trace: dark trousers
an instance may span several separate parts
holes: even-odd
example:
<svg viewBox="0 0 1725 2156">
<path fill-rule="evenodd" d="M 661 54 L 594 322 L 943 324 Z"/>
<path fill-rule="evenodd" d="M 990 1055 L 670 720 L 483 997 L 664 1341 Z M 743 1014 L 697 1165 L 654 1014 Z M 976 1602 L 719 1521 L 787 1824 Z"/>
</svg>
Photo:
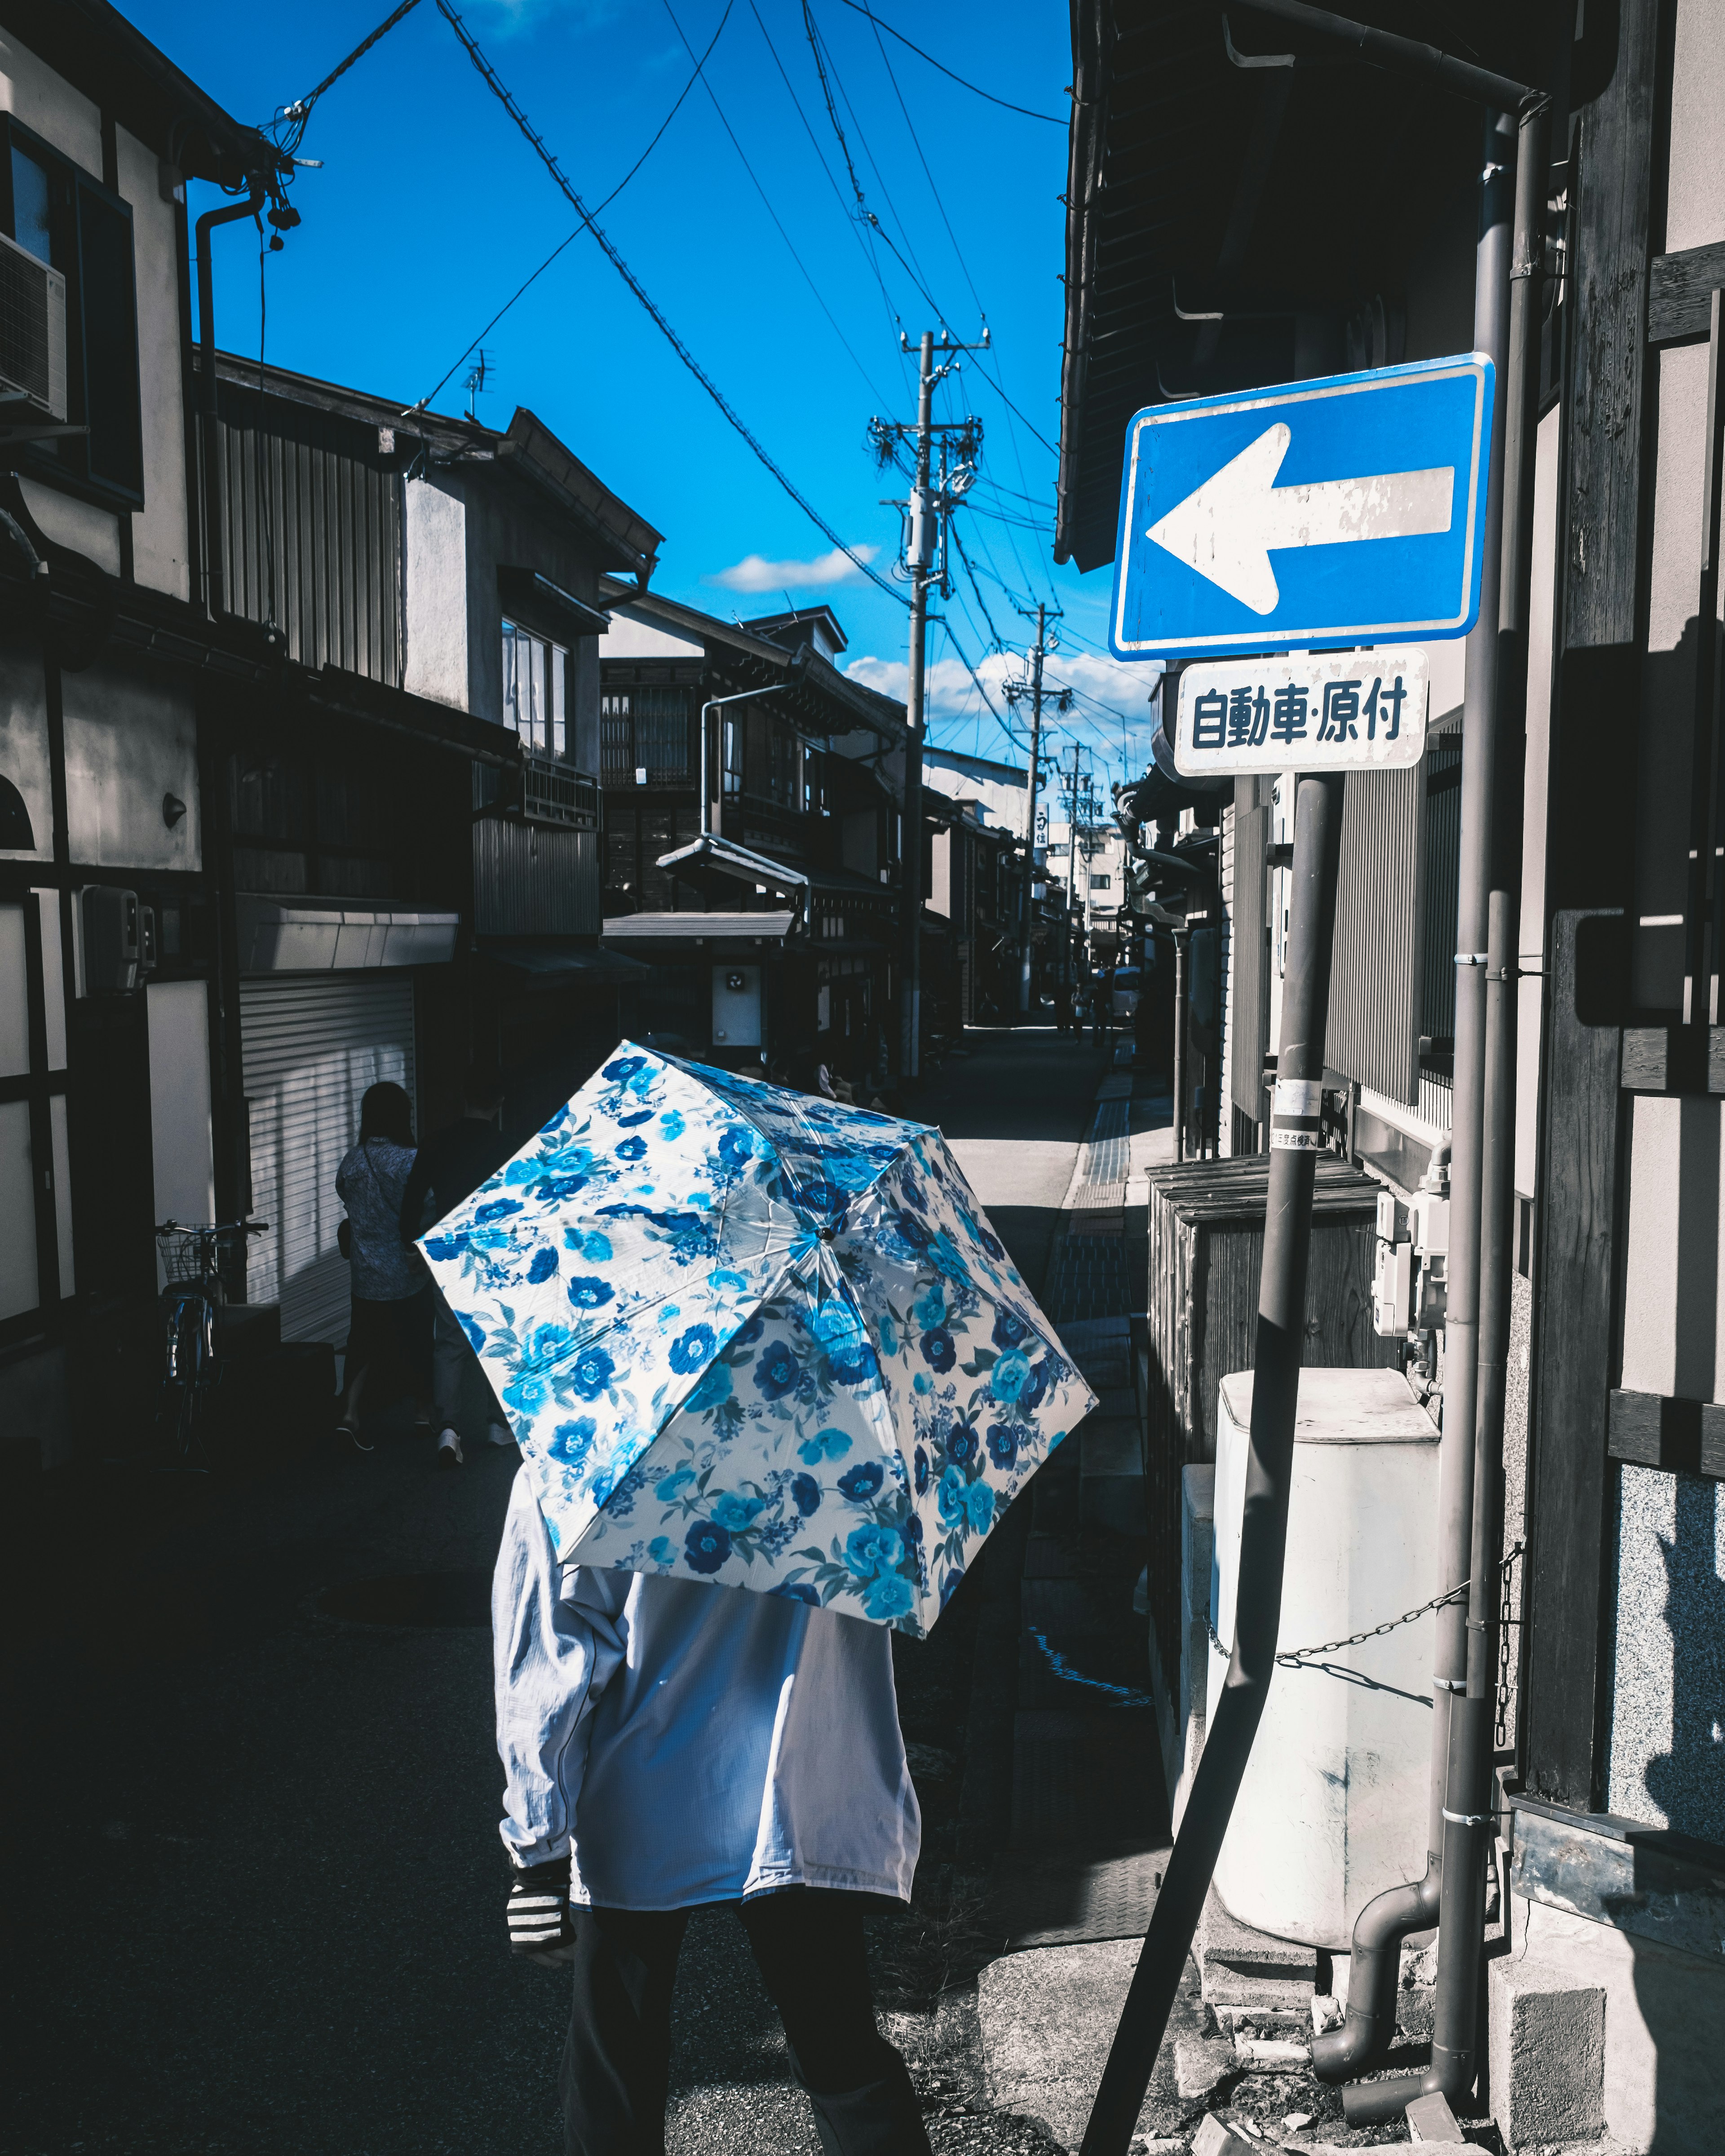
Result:
<svg viewBox="0 0 1725 2156">
<path fill-rule="evenodd" d="M 920 2109 L 901 2056 L 877 2031 L 865 1958 L 861 1907 L 853 1893 L 794 1887 L 737 1906 L 762 1979 L 782 2018 L 793 2070 L 809 2098 L 825 2156 L 930 2156 Z M 644 1912 L 593 1908 L 577 1912 L 573 2008 L 562 2077 L 566 2156 L 663 2156 L 670 2045 L 670 2009 L 677 1961 L 690 1911 Z"/>
</svg>

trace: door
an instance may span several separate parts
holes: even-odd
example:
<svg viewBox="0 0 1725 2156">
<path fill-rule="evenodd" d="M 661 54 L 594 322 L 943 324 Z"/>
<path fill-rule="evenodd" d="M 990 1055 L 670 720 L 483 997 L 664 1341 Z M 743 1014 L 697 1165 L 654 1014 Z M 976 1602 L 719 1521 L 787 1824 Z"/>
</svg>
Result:
<svg viewBox="0 0 1725 2156">
<path fill-rule="evenodd" d="M 357 1139 L 361 1099 L 369 1086 L 384 1080 L 400 1084 L 415 1101 L 413 981 L 405 973 L 248 980 L 241 983 L 243 1064 L 250 1147 L 251 1212 L 270 1224 L 269 1233 L 252 1241 L 248 1276 L 249 1301 L 280 1302 L 283 1339 L 343 1341 L 349 1316 L 349 1268 L 337 1250 L 336 1232 L 343 1211 L 334 1183 L 340 1161 Z"/>
</svg>

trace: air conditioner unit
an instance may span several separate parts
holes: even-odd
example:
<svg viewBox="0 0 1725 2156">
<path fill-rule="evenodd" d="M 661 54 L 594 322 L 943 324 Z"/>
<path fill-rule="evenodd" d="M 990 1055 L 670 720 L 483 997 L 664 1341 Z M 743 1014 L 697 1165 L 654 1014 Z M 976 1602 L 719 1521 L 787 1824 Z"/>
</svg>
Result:
<svg viewBox="0 0 1725 2156">
<path fill-rule="evenodd" d="M 21 398 L 52 421 L 64 423 L 67 417 L 66 312 L 64 276 L 28 250 L 0 234 L 0 417 L 6 403 Z"/>
</svg>

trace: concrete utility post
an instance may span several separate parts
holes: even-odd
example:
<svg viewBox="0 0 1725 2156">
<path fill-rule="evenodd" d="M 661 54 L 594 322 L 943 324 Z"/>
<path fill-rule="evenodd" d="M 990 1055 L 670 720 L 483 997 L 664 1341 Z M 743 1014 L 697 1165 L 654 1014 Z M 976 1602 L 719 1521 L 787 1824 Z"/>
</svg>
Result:
<svg viewBox="0 0 1725 2156">
<path fill-rule="evenodd" d="M 934 553 L 936 514 L 930 495 L 932 393 L 936 382 L 933 332 L 925 331 L 921 338 L 915 475 L 911 498 L 908 561 L 911 585 L 901 860 L 903 930 L 900 1009 L 900 1068 L 901 1077 L 914 1078 L 920 1075 L 921 916 L 923 899 L 922 864 L 922 816 L 927 590 Z"/>
<path fill-rule="evenodd" d="M 915 427 L 876 416 L 869 425 L 884 464 L 895 460 L 896 444 L 913 436 L 914 453 L 904 564 L 911 585 L 905 761 L 901 822 L 901 888 L 904 909 L 898 997 L 899 1075 L 912 1081 L 920 1075 L 922 874 L 922 762 L 926 722 L 926 639 L 929 588 L 946 588 L 943 521 L 973 479 L 981 440 L 981 424 L 973 416 L 951 423 L 932 419 L 932 391 L 957 360 L 946 356 L 992 348 L 986 326 L 979 343 L 969 346 L 955 341 L 943 327 L 938 338 L 925 331 L 920 338 L 918 410 Z M 933 476 L 932 450 L 935 436 L 943 437 L 940 477 Z M 949 468 L 948 455 L 956 448 L 957 468 Z M 909 341 L 901 332 L 901 349 L 909 352 Z"/>
<path fill-rule="evenodd" d="M 1040 747 L 1046 617 L 1045 604 L 1037 603 L 1037 635 L 1031 657 L 1030 698 L 1032 711 L 1028 769 L 1024 840 L 1025 850 L 1022 931 L 1023 936 L 1019 992 L 1019 1016 L 1027 1018 L 1031 1009 L 1035 824 Z"/>
</svg>

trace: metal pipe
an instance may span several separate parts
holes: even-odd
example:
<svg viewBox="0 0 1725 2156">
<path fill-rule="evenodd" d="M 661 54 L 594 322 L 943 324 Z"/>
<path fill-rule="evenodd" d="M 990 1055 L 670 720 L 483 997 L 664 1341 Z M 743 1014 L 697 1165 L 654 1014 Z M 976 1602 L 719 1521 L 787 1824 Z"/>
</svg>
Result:
<svg viewBox="0 0 1725 2156">
<path fill-rule="evenodd" d="M 1439 1908 L 1440 1967 L 1435 2001 L 1431 2063 L 1423 2072 L 1351 2086 L 1344 2091 L 1344 2110 L 1351 2127 L 1388 2119 L 1422 2094 L 1440 2092 L 1452 2100 L 1469 2094 L 1475 2080 L 1485 1901 L 1485 1858 L 1496 1823 L 1491 1806 L 1493 1697 L 1497 1657 L 1498 1573 L 1502 1536 L 1502 1442 L 1510 1307 L 1516 1029 L 1514 941 L 1518 933 L 1517 909 L 1509 893 L 1499 889 L 1490 893 L 1486 1027 L 1488 1106 L 1481 1158 L 1481 1184 L 1486 1200 L 1481 1224 L 1481 1316 L 1474 1479 L 1475 1496 L 1466 1614 L 1466 1690 L 1452 1705 Z"/>
<path fill-rule="evenodd" d="M 1190 938 L 1189 931 L 1177 928 L 1171 932 L 1174 948 L 1174 1024 L 1171 1085 L 1175 1161 L 1182 1162 L 1185 1156 L 1186 1118 L 1184 1094 L 1185 1075 L 1185 1049 L 1189 997 L 1187 968 L 1187 949 Z"/>
<path fill-rule="evenodd" d="M 1540 92 L 1456 58 L 1431 46 L 1348 19 L 1298 0 L 1240 0 L 1240 3 L 1351 47 L 1362 61 L 1400 74 L 1433 80 L 1457 95 L 1491 108 L 1515 113 Z"/>
<path fill-rule="evenodd" d="M 1474 2083 L 1492 1753 L 1492 1713 L 1502 1508 L 1502 1445 L 1510 1304 L 1517 1015 L 1514 954 L 1519 934 L 1519 835 L 1486 825 L 1481 859 L 1465 852 L 1462 906 L 1468 906 L 1470 875 L 1491 882 L 1493 855 L 1512 867 L 1485 895 L 1486 964 L 1469 987 L 1480 1008 L 1479 1107 L 1471 1240 L 1461 1240 L 1452 1201 L 1450 1321 L 1445 1367 L 1445 1444 L 1461 1435 L 1461 1394 L 1468 1394 L 1471 1429 L 1466 1607 L 1456 1667 L 1454 1637 L 1459 1610 L 1443 1612 L 1451 1660 L 1439 1666 L 1449 1708 L 1441 1803 L 1440 1953 L 1431 2066 L 1424 2072 L 1347 2090 L 1343 2103 L 1351 2123 L 1388 2118 L 1422 2092 L 1465 2097 Z M 1476 761 L 1476 792 L 1491 801 L 1499 748 L 1507 758 L 1516 746 L 1509 722 L 1524 710 L 1531 578 L 1541 253 L 1549 109 L 1542 104 L 1523 111 L 1518 131 L 1508 363 L 1505 371 L 1501 579 L 1492 725 L 1478 756 L 1470 734 L 1463 762 Z M 1468 1369 L 1455 1332 L 1455 1256 L 1463 1250 L 1470 1259 L 1475 1351 Z M 1461 1079 L 1461 983 L 1481 969 L 1464 965 L 1458 979 L 1457 1077 Z M 1467 848 L 1468 793 L 1463 792 L 1464 849 Z"/>
<path fill-rule="evenodd" d="M 1084 2138 L 1080 2156 L 1126 2156 L 1268 1694 L 1278 1646 L 1289 1495 L 1306 1307 L 1312 1199 L 1322 1125 L 1322 1089 L 1344 784 L 1342 773 L 1303 775 L 1298 779 L 1289 945 L 1276 1094 L 1233 1650 L 1228 1672 Z"/>
<path fill-rule="evenodd" d="M 1450 1234 L 1438 1522 L 1439 1587 L 1457 1590 L 1471 1575 L 1477 1389 L 1481 1173 L 1485 1080 L 1485 950 L 1492 855 L 1507 393 L 1494 398 L 1479 619 L 1466 643 L 1450 1188 Z M 1466 1614 L 1455 1602 L 1437 1611 L 1428 1807 L 1428 1864 L 1423 1878 L 1378 1896 L 1356 1919 L 1345 2026 L 1313 2042 L 1313 2071 L 1325 2081 L 1344 2081 L 1372 2070 L 1393 2036 L 1400 1940 L 1441 1917 L 1451 1755 L 1451 1707 L 1465 1687 L 1467 1661 Z M 1492 360 L 1501 384 L 1506 377 L 1512 262 L 1510 172 L 1515 152 L 1512 122 L 1502 113 L 1486 115 L 1476 284 L 1475 346 Z M 1406 2104 L 1378 2097 L 1390 2084 L 1374 2082 L 1368 2091 L 1349 2088 L 1343 2102 L 1372 2106 L 1371 2116 L 1387 2117 Z M 1532 280 L 1513 286 L 1520 303 Z"/>
<path fill-rule="evenodd" d="M 196 259 L 199 310 L 201 439 L 206 531 L 202 567 L 206 613 L 212 619 L 225 611 L 224 579 L 221 562 L 222 495 L 217 433 L 218 405 L 215 357 L 213 284 L 210 235 L 215 226 L 259 214 L 267 195 L 262 179 L 252 177 L 248 200 L 204 213 L 196 222 Z"/>
</svg>

